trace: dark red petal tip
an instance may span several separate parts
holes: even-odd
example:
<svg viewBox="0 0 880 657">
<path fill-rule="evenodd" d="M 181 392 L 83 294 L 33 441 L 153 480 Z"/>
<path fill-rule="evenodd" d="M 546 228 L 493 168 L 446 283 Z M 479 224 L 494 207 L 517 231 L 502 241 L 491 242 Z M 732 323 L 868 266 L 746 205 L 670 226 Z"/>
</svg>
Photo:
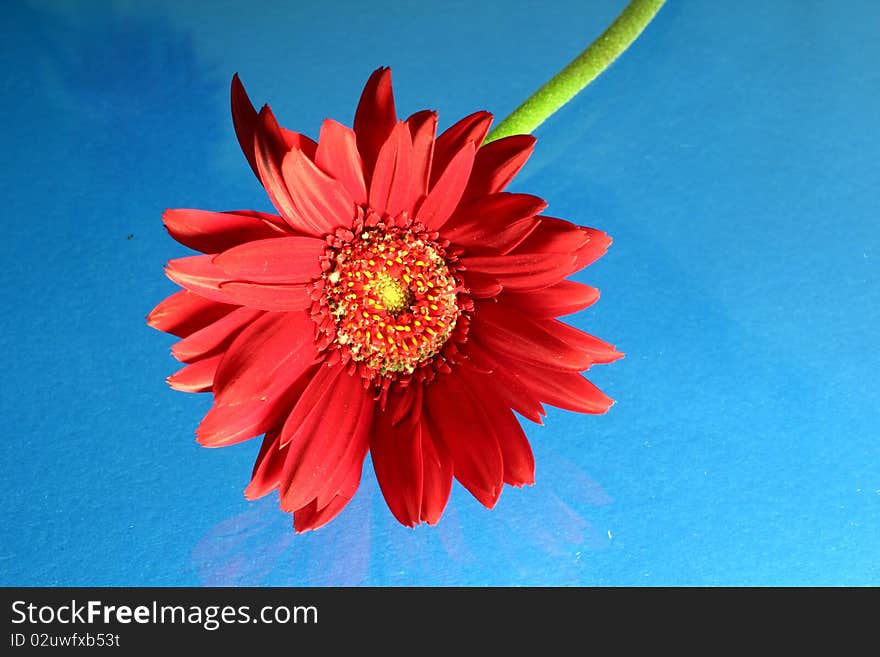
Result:
<svg viewBox="0 0 880 657">
<path fill-rule="evenodd" d="M 357 146 L 362 157 L 364 166 L 369 178 L 372 174 L 379 152 L 397 122 L 390 68 L 385 67 L 374 70 L 364 88 L 354 118 L 354 131 L 357 136 Z"/>
</svg>

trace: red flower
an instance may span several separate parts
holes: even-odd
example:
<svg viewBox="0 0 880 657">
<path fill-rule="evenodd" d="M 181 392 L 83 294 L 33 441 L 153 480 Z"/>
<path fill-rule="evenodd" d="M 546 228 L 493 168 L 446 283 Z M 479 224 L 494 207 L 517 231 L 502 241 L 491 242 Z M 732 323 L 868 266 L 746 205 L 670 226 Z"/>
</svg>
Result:
<svg viewBox="0 0 880 657">
<path fill-rule="evenodd" d="M 328 118 L 317 141 L 280 127 L 267 105 L 257 114 L 237 77 L 232 82 L 232 115 L 240 146 L 279 214 L 250 211 L 218 212 L 182 209 L 165 211 L 164 222 L 174 239 L 205 254 L 170 260 L 165 273 L 184 288 L 158 305 L 147 318 L 150 325 L 183 338 L 171 350 L 186 366 L 168 378 L 172 388 L 192 392 L 213 391 L 214 404 L 195 432 L 201 445 L 220 447 L 266 434 L 245 496 L 253 500 L 278 488 L 282 509 L 293 513 L 296 532 L 314 529 L 334 518 L 355 494 L 368 450 L 388 506 L 402 524 L 437 523 L 448 500 L 453 476 L 485 506 L 494 507 L 504 485 L 533 484 L 535 460 L 513 410 L 540 424 L 544 403 L 579 412 L 603 413 L 613 402 L 579 373 L 593 365 L 622 357 L 615 348 L 554 318 L 584 309 L 598 299 L 598 290 L 565 278 L 603 255 L 611 240 L 602 232 L 541 215 L 546 202 L 532 195 L 502 192 L 531 154 L 535 138 L 522 134 L 483 145 L 492 115 L 475 112 L 436 137 L 437 113 L 423 110 L 400 122 L 396 117 L 389 69 L 378 69 L 368 80 L 356 112 L 353 130 Z"/>
</svg>

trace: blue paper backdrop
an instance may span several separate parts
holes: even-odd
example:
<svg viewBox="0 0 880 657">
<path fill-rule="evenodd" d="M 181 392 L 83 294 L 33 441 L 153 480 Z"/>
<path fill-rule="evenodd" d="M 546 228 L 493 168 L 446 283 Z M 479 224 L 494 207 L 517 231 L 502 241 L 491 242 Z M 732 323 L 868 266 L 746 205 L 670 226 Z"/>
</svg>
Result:
<svg viewBox="0 0 880 657">
<path fill-rule="evenodd" d="M 608 255 L 577 278 L 602 288 L 602 300 L 571 322 L 619 345 L 628 358 L 593 371 L 591 378 L 619 402 L 603 417 L 551 412 L 544 427 L 527 427 L 538 461 L 537 486 L 505 491 L 496 510 L 486 511 L 458 487 L 439 527 L 405 530 L 386 511 L 368 463 L 360 494 L 338 521 L 316 533 L 295 537 L 273 498 L 250 504 L 242 498 L 258 443 L 208 451 L 195 444 L 192 433 L 211 400 L 167 389 L 172 338 L 145 327 L 144 315 L 175 287 L 161 274 L 164 261 L 188 253 L 166 235 L 159 218 L 164 207 L 269 208 L 239 149 L 228 113 L 228 82 L 237 70 L 256 103 L 270 102 L 284 124 L 313 135 L 326 115 L 349 123 L 363 82 L 377 65 L 392 65 L 400 113 L 428 107 L 440 110 L 442 126 L 481 107 L 502 116 L 592 40 L 626 4 L 621 0 L 535 2 L 164 2 L 7 2 L 1 28 L 3 214 L 0 349 L 3 355 L 0 585 L 396 584 L 707 585 L 748 584 L 880 584 L 880 398 L 878 394 L 880 111 L 880 5 L 872 0 L 726 3 L 672 0 L 633 49 L 587 90 L 537 131 L 538 149 L 514 187 L 548 198 L 552 214 L 607 230 L 616 240 Z"/>
</svg>

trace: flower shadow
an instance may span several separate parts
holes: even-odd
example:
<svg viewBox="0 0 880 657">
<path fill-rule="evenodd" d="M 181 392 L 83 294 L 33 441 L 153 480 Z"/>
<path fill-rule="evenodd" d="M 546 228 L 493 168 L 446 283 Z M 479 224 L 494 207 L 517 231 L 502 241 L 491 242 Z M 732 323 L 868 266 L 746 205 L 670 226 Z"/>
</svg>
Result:
<svg viewBox="0 0 880 657">
<path fill-rule="evenodd" d="M 435 527 L 421 526 L 411 530 L 398 525 L 387 509 L 369 463 L 364 469 L 364 480 L 354 500 L 336 520 L 314 532 L 294 536 L 289 517 L 278 510 L 273 495 L 251 504 L 248 510 L 216 525 L 198 542 L 190 557 L 201 584 L 228 586 L 278 585 L 293 586 L 344 586 L 579 585 L 591 580 L 583 554 L 607 547 L 609 538 L 595 528 L 587 516 L 612 502 L 611 497 L 577 465 L 560 454 L 544 448 L 538 459 L 543 475 L 536 486 L 523 489 L 506 489 L 496 510 L 485 510 L 456 485 L 443 519 Z"/>
</svg>

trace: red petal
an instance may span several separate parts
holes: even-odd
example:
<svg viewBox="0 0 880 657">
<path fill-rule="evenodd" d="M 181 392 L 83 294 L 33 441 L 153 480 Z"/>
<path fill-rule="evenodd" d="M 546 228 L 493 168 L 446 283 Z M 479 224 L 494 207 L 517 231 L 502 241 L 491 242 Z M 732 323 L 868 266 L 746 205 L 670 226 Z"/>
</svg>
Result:
<svg viewBox="0 0 880 657">
<path fill-rule="evenodd" d="M 502 191 L 522 168 L 533 152 L 536 139 L 531 135 L 513 135 L 492 142 L 481 147 L 476 154 L 473 172 L 464 197 L 469 199 Z"/>
<path fill-rule="evenodd" d="M 280 446 L 285 448 L 295 434 L 306 421 L 313 408 L 318 406 L 324 396 L 340 376 L 342 368 L 336 367 L 329 367 L 325 365 L 320 367 L 305 388 L 296 406 L 292 408 L 284 423 L 285 430 L 282 432 Z"/>
<path fill-rule="evenodd" d="M 582 230 L 586 232 L 588 239 L 587 243 L 580 247 L 576 253 L 577 261 L 576 266 L 580 269 L 591 264 L 606 253 L 612 242 L 612 238 L 602 231 L 582 226 Z"/>
<path fill-rule="evenodd" d="M 176 390 L 193 393 L 210 391 L 212 388 L 214 376 L 223 354 L 219 354 L 198 361 L 186 366 L 167 378 L 169 385 Z"/>
<path fill-rule="evenodd" d="M 197 439 L 203 446 L 214 448 L 233 444 L 249 439 L 278 427 L 291 407 L 295 404 L 305 385 L 312 375 L 308 370 L 291 383 L 285 376 L 269 383 L 260 396 L 244 397 L 221 403 L 216 401 L 197 429 Z"/>
<path fill-rule="evenodd" d="M 499 193 L 482 197 L 475 201 L 464 206 L 460 206 L 443 230 L 443 237 L 455 243 L 469 248 L 470 253 L 481 252 L 489 249 L 498 252 L 505 253 L 518 245 L 538 226 L 539 220 L 533 218 L 546 207 L 546 202 L 538 197 L 524 194 Z"/>
<path fill-rule="evenodd" d="M 438 116 L 436 112 L 428 110 L 423 110 L 412 115 L 406 121 L 411 133 L 413 148 L 413 178 L 416 183 L 418 196 L 423 196 L 427 194 L 429 186 L 431 166 L 433 157 L 434 145 Z"/>
<path fill-rule="evenodd" d="M 311 306 L 310 286 L 306 284 L 293 285 L 271 284 L 262 284 L 239 281 L 227 281 L 220 284 L 221 290 L 237 303 L 256 309 L 277 312 L 285 312 L 305 310 Z"/>
<path fill-rule="evenodd" d="M 519 290 L 532 290 L 544 288 L 558 282 L 569 274 L 575 260 L 575 255 L 560 253 L 549 254 L 541 253 L 520 253 L 495 256 L 468 256 L 460 258 L 459 263 L 468 270 L 493 277 L 506 289 Z"/>
<path fill-rule="evenodd" d="M 280 427 L 266 433 L 254 467 L 251 480 L 244 493 L 247 500 L 254 500 L 264 496 L 277 488 L 280 482 L 280 476 L 286 454 L 284 450 L 279 449 Z"/>
<path fill-rule="evenodd" d="M 419 422 L 421 433 L 422 461 L 423 467 L 422 502 L 420 514 L 421 519 L 431 525 L 437 524 L 447 504 L 450 495 L 453 476 L 453 462 L 446 449 L 432 438 L 426 419 L 422 418 Z"/>
<path fill-rule="evenodd" d="M 415 383 L 406 386 L 400 394 L 389 397 L 387 408 L 385 412 L 390 416 L 392 425 L 396 425 L 402 422 L 412 425 L 417 422 L 421 414 L 423 386 L 419 383 Z"/>
<path fill-rule="evenodd" d="M 537 253 L 541 252 L 556 253 L 574 253 L 589 242 L 590 237 L 584 228 L 563 220 L 542 216 L 538 226 L 527 239 L 522 242 L 514 251 L 518 253 Z"/>
<path fill-rule="evenodd" d="M 597 301 L 600 293 L 598 289 L 571 280 L 564 280 L 551 286 L 535 292 L 505 292 L 502 303 L 512 303 L 527 314 L 536 319 L 550 318 L 575 313 L 588 307 Z"/>
<path fill-rule="evenodd" d="M 254 151 L 254 137 L 258 122 L 258 116 L 236 72 L 232 79 L 231 90 L 231 108 L 234 128 L 242 150 L 255 174 L 260 178 L 256 163 Z"/>
<path fill-rule="evenodd" d="M 220 289 L 220 284 L 230 278 L 223 270 L 212 262 L 212 255 L 199 255 L 180 258 L 169 261 L 165 269 L 166 275 L 173 281 L 185 288 L 201 296 L 216 302 L 227 304 L 241 305 L 236 299 L 226 292 Z"/>
<path fill-rule="evenodd" d="M 163 215 L 163 221 L 168 231 L 174 239 L 188 247 L 206 253 L 216 253 L 246 242 L 289 234 L 272 223 L 255 217 L 233 212 L 215 212 L 187 209 L 167 209 Z"/>
<path fill-rule="evenodd" d="M 430 435 L 427 423 L 421 419 L 414 424 L 395 426 L 380 417 L 380 426 L 375 429 L 371 438 L 371 454 L 378 481 L 389 508 L 397 520 L 406 526 L 412 527 L 424 520 L 433 525 L 439 520 L 448 501 L 452 480 L 452 463 L 444 448 L 436 446 Z"/>
<path fill-rule="evenodd" d="M 391 392 L 385 411 L 377 414 L 376 425 L 370 439 L 370 451 L 375 473 L 384 497 L 392 513 L 401 524 L 412 527 L 420 522 L 424 471 L 422 451 L 421 422 L 394 425 L 393 419 L 404 399 L 402 395 Z"/>
<path fill-rule="evenodd" d="M 495 433 L 504 463 L 504 483 L 514 486 L 530 485 L 535 483 L 535 458 L 528 440 L 519 423 L 510 408 L 490 391 L 493 390 L 492 382 L 488 377 L 465 375 L 472 391 L 488 391 L 476 398 L 482 407 L 486 417 Z"/>
<path fill-rule="evenodd" d="M 227 272 L 230 279 L 240 279 L 260 283 L 280 283 L 297 284 L 306 283 L 321 276 L 320 258 L 323 254 L 326 245 L 324 241 L 309 237 L 292 236 L 253 241 L 234 247 L 215 256 L 213 262 Z"/>
<path fill-rule="evenodd" d="M 350 494 L 346 493 L 346 488 L 350 485 L 352 472 L 357 472 L 358 482 L 370 444 L 370 433 L 372 422 L 373 404 L 364 405 L 356 433 L 349 440 L 345 452 L 336 467 L 336 472 L 329 478 L 329 482 L 318 495 L 317 500 L 319 509 L 331 504 L 337 496 L 350 497 L 354 495 L 354 490 Z"/>
<path fill-rule="evenodd" d="M 255 419 L 254 426 L 276 411 L 276 402 L 286 398 L 287 394 L 316 361 L 318 356 L 314 343 L 315 324 L 307 313 L 270 313 L 256 320 L 235 339 L 228 349 L 215 377 L 215 405 L 205 418 L 197 431 L 201 443 L 211 446 L 217 446 L 254 435 L 243 436 L 243 424 L 250 428 L 249 422 Z M 241 409 L 242 423 L 235 415 Z M 230 426 L 224 426 L 224 422 L 234 420 Z"/>
<path fill-rule="evenodd" d="M 464 146 L 469 141 L 479 146 L 484 140 L 492 120 L 492 115 L 484 111 L 478 111 L 460 120 L 441 134 L 436 140 L 431 175 L 431 188 L 435 185 L 451 160 Z"/>
<path fill-rule="evenodd" d="M 349 438 L 347 447 L 336 465 L 331 464 L 331 469 L 335 468 L 335 472 L 331 475 L 316 497 L 319 510 L 331 503 L 334 498 L 339 495 L 352 497 L 358 485 L 348 492 L 347 487 L 351 485 L 352 473 L 356 471 L 358 481 L 369 446 L 369 438 L 372 431 L 372 424 L 375 404 L 371 398 L 363 406 L 354 431 Z"/>
<path fill-rule="evenodd" d="M 347 506 L 354 494 L 352 492 L 351 496 L 337 495 L 324 508 L 318 508 L 317 500 L 314 500 L 304 507 L 294 512 L 294 533 L 301 533 L 317 529 L 332 521 Z M 356 491 L 360 481 L 360 471 L 358 471 L 351 487 Z"/>
<path fill-rule="evenodd" d="M 243 152 L 258 178 L 261 179 L 256 159 L 255 146 L 255 138 L 257 130 L 262 130 L 261 120 L 245 91 L 237 74 L 233 76 L 231 94 L 232 116 L 236 134 Z M 278 131 L 272 131 L 271 138 L 278 140 L 276 146 L 280 151 L 285 152 L 295 146 L 305 152 L 309 157 L 314 158 L 316 146 L 314 141 L 303 135 L 279 127 Z"/>
<path fill-rule="evenodd" d="M 357 146 L 362 158 L 368 183 L 372 173 L 380 150 L 388 138 L 397 122 L 392 87 L 391 72 L 389 68 L 380 68 L 373 72 L 367 82 L 363 91 L 355 114 L 353 127 L 357 137 Z"/>
<path fill-rule="evenodd" d="M 497 296 L 503 289 L 497 279 L 492 276 L 472 271 L 463 271 L 462 273 L 469 295 L 475 299 L 482 298 L 489 298 Z"/>
<path fill-rule="evenodd" d="M 603 414 L 613 404 L 613 400 L 608 397 L 591 382 L 578 373 L 558 371 L 529 365 L 511 359 L 504 362 L 502 367 L 523 386 L 530 390 L 548 404 L 571 411 L 594 414 Z"/>
<path fill-rule="evenodd" d="M 365 441 L 373 403 L 371 395 L 363 386 L 360 375 L 349 375 L 344 367 L 324 368 L 316 375 L 305 391 L 296 407 L 306 405 L 309 411 L 300 423 L 300 415 L 295 408 L 282 429 L 281 444 L 288 444 L 288 453 L 282 475 L 281 506 L 286 511 L 294 511 L 305 506 L 313 499 L 318 498 L 318 506 L 325 494 L 335 492 L 327 488 L 340 464 L 347 465 L 344 457 L 352 441 Z M 320 394 L 314 406 L 310 402 L 313 388 Z"/>
<path fill-rule="evenodd" d="M 259 177 L 271 200 L 287 223 L 297 232 L 318 237 L 324 234 L 320 227 L 299 213 L 286 185 L 281 164 L 289 150 L 284 143 L 284 137 L 270 109 L 266 105 L 260 112 L 260 129 L 256 131 L 254 146 Z"/>
<path fill-rule="evenodd" d="M 160 302 L 147 316 L 147 324 L 158 330 L 182 337 L 189 335 L 214 322 L 236 309 L 239 306 L 220 303 L 200 296 L 188 290 L 180 290 Z"/>
<path fill-rule="evenodd" d="M 280 133 L 284 143 L 284 153 L 294 148 L 299 150 L 307 156 L 310 160 L 314 161 L 316 156 L 317 148 L 317 143 L 307 136 L 289 130 L 279 126 Z"/>
<path fill-rule="evenodd" d="M 511 306 L 505 307 L 495 301 L 479 301 L 476 305 L 473 321 L 470 328 L 470 335 L 493 354 L 515 358 L 521 361 L 545 367 L 579 371 L 587 369 L 593 362 L 590 356 L 580 349 L 565 342 L 553 332 Z"/>
<path fill-rule="evenodd" d="M 482 391 L 476 398 L 493 430 L 501 450 L 504 464 L 504 482 L 515 486 L 530 485 L 534 483 L 535 462 L 530 446 L 522 428 L 510 409 L 500 398 L 495 396 L 496 385 L 492 377 L 475 373 L 468 368 L 459 368 L 455 374 L 462 377 L 472 391 Z"/>
<path fill-rule="evenodd" d="M 498 500 L 503 484 L 503 462 L 502 453 L 490 423 L 478 406 L 474 392 L 465 386 L 461 380 L 453 374 L 444 374 L 434 379 L 425 391 L 425 412 L 428 416 L 432 434 L 444 445 L 452 459 L 454 476 L 485 506 L 492 508 Z"/>
<path fill-rule="evenodd" d="M 322 170 L 341 183 L 355 203 L 361 205 L 367 202 L 367 195 L 362 161 L 357 149 L 356 138 L 353 130 L 331 119 L 326 119 L 322 126 L 315 161 Z"/>
<path fill-rule="evenodd" d="M 317 165 L 298 149 L 293 148 L 284 157 L 282 165 L 283 178 L 299 216 L 304 218 L 321 235 L 330 234 L 336 227 L 350 227 L 355 215 L 355 206 L 351 196 L 341 182 L 329 176 L 319 169 Z"/>
<path fill-rule="evenodd" d="M 411 214 L 418 194 L 418 184 L 414 178 L 413 163 L 413 148 L 409 129 L 405 122 L 398 122 L 378 154 L 369 192 L 369 204 L 374 211 L 381 216 L 394 217 L 405 210 Z"/>
<path fill-rule="evenodd" d="M 262 315 L 262 311 L 241 307 L 226 315 L 226 316 L 194 333 L 179 342 L 172 347 L 172 353 L 175 358 L 184 362 L 191 362 L 210 354 L 214 351 L 229 345 L 237 334 L 245 327 Z"/>
<path fill-rule="evenodd" d="M 429 230 L 434 231 L 440 229 L 450 217 L 457 207 L 468 181 L 474 160 L 475 148 L 473 142 L 467 142 L 458 153 L 454 156 L 420 206 L 418 212 L 418 218 Z"/>
<path fill-rule="evenodd" d="M 542 418 L 546 413 L 539 398 L 529 389 L 521 384 L 519 380 L 502 367 L 498 365 L 483 351 L 472 340 L 465 349 L 465 354 L 469 359 L 466 366 L 474 370 L 479 374 L 491 374 L 492 380 L 492 388 L 508 407 L 516 411 L 526 418 L 538 424 L 543 424 Z"/>
<path fill-rule="evenodd" d="M 586 353 L 593 363 L 608 363 L 622 358 L 624 354 L 616 350 L 614 346 L 600 339 L 562 322 L 554 319 L 540 319 L 536 323 L 559 339 Z"/>
</svg>

